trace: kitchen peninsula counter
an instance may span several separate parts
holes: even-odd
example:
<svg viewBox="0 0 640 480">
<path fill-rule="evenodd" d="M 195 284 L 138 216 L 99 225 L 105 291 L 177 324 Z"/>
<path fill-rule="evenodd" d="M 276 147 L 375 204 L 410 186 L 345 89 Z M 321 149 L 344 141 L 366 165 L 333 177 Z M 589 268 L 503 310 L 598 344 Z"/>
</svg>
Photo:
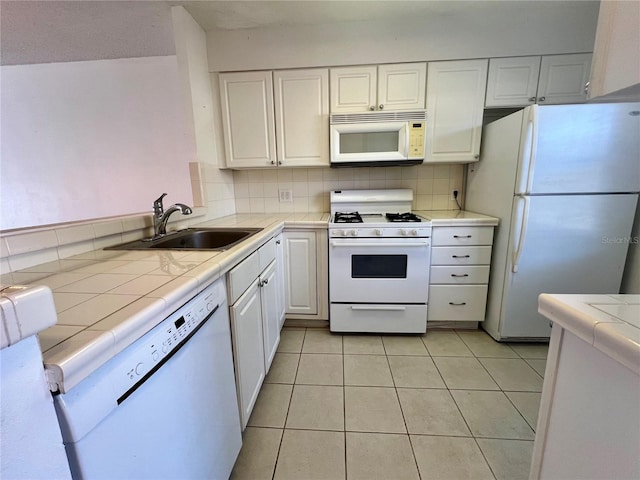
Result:
<svg viewBox="0 0 640 480">
<path fill-rule="evenodd" d="M 600 478 L 617 479 L 640 478 L 640 360 L 640 295 L 560 295 L 542 294 L 539 298 L 539 312 L 553 322 L 553 326 L 536 431 L 530 479 L 579 478 Z"/>
</svg>

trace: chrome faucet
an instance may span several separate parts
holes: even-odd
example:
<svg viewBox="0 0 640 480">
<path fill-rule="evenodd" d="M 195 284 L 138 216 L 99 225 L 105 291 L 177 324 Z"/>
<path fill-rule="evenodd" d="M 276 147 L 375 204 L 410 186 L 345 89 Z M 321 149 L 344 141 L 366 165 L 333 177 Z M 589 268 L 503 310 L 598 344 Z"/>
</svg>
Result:
<svg viewBox="0 0 640 480">
<path fill-rule="evenodd" d="M 159 198 L 155 200 L 153 204 L 154 216 L 154 235 L 153 239 L 166 235 L 166 226 L 170 215 L 179 210 L 182 215 L 188 215 L 192 213 L 192 210 L 189 206 L 179 203 L 174 204 L 165 211 L 163 207 L 163 199 L 168 193 L 163 193 Z"/>
</svg>

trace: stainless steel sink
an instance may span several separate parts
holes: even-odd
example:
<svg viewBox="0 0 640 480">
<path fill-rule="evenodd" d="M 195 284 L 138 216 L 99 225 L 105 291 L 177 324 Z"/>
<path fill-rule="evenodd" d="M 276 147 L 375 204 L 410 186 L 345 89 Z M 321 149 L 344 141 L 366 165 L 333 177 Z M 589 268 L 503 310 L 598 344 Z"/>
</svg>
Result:
<svg viewBox="0 0 640 480">
<path fill-rule="evenodd" d="M 191 228 L 174 233 L 170 233 L 156 240 L 148 239 L 139 240 L 106 248 L 104 250 L 139 250 L 150 249 L 185 250 L 213 250 L 217 251 L 226 250 L 239 243 L 262 230 L 262 228 Z"/>
</svg>

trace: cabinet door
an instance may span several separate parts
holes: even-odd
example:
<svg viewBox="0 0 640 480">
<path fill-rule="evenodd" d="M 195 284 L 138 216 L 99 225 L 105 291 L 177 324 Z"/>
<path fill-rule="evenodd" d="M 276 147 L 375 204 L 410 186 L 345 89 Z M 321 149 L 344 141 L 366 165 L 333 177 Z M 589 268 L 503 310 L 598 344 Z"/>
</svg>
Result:
<svg viewBox="0 0 640 480">
<path fill-rule="evenodd" d="M 526 106 L 535 103 L 538 83 L 541 56 L 531 56 L 529 57 L 497 58 L 490 59 L 489 65 L 485 107 L 503 107 Z"/>
<path fill-rule="evenodd" d="M 264 350 L 264 360 L 265 372 L 268 372 L 276 352 L 280 339 L 280 330 L 277 299 L 278 294 L 276 260 L 275 259 L 260 276 L 259 281 L 261 301 Z"/>
<path fill-rule="evenodd" d="M 425 163 L 445 162 L 450 163 L 467 163 L 477 161 L 479 156 L 488 60 L 469 60 L 466 61 L 429 62 L 427 80 L 427 122 Z"/>
<path fill-rule="evenodd" d="M 572 54 L 570 55 L 555 55 L 542 57 L 537 100 L 540 105 L 553 104 L 580 103 L 587 100 L 586 86 L 590 73 L 592 54 Z"/>
<path fill-rule="evenodd" d="M 274 71 L 275 92 L 275 112 L 277 139 L 277 152 L 278 164 L 284 166 L 329 166 L 329 126 L 328 122 L 329 106 L 328 69 L 311 69 L 306 70 Z"/>
<path fill-rule="evenodd" d="M 285 312 L 293 314 L 316 314 L 318 310 L 317 287 L 316 234 L 312 231 L 293 231 L 284 233 L 285 279 Z"/>
<path fill-rule="evenodd" d="M 425 103 L 426 71 L 427 65 L 423 61 L 422 63 L 413 63 L 380 65 L 378 68 L 378 81 L 377 110 L 401 110 L 424 109 Z"/>
<path fill-rule="evenodd" d="M 265 371 L 263 337 L 260 291 L 257 278 L 247 290 L 230 309 L 230 314 L 236 382 L 241 418 L 241 423 L 244 431 L 265 377 Z"/>
<path fill-rule="evenodd" d="M 224 140 L 226 152 L 227 167 L 264 167 L 276 165 L 275 135 L 273 111 L 273 89 L 271 72 L 243 72 L 239 73 L 220 74 L 219 78 Z"/>
<path fill-rule="evenodd" d="M 276 284 L 278 288 L 277 295 L 277 305 L 279 324 L 280 330 L 283 326 L 285 318 L 285 298 L 284 253 L 283 235 L 282 233 L 275 237 L 276 249 L 276 267 L 277 273 L 276 277 L 277 279 Z"/>
<path fill-rule="evenodd" d="M 375 110 L 376 104 L 377 66 L 364 66 L 362 67 L 344 67 L 331 69 L 330 74 L 330 94 L 331 102 L 330 109 L 331 113 L 360 112 Z"/>
</svg>

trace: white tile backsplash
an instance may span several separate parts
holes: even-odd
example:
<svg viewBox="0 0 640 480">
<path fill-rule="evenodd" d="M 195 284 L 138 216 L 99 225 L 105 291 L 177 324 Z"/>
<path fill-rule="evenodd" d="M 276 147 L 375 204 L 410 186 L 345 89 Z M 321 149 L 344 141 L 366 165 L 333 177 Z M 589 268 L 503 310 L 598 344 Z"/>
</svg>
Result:
<svg viewBox="0 0 640 480">
<path fill-rule="evenodd" d="M 317 212 L 329 211 L 329 191 L 337 189 L 362 189 L 407 188 L 414 190 L 414 209 L 426 210 L 433 209 L 458 209 L 451 195 L 451 191 L 455 188 L 462 192 L 464 166 L 460 165 L 421 165 L 405 167 L 321 168 L 299 169 L 276 168 L 265 170 L 233 171 L 235 195 L 235 205 L 237 213 L 264 213 Z M 283 190 L 291 190 L 293 195 L 293 202 L 279 202 L 279 192 Z"/>
</svg>

